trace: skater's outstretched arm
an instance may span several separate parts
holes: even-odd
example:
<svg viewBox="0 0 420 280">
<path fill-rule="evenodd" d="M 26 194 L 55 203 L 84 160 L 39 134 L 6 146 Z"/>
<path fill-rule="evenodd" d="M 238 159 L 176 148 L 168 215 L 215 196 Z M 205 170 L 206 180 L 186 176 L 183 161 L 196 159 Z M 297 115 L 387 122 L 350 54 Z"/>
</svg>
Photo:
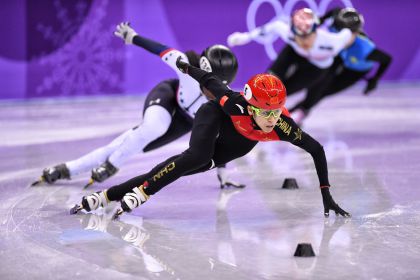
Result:
<svg viewBox="0 0 420 280">
<path fill-rule="evenodd" d="M 145 49 L 146 50 L 154 54 L 159 55 L 166 50 L 170 48 L 162 44 L 141 36 L 137 34 L 137 32 L 131 27 L 129 22 L 121 22 L 116 28 L 114 35 L 124 40 L 126 44 L 134 44 Z"/>
<path fill-rule="evenodd" d="M 133 44 L 142 48 L 156 55 L 160 56 L 163 61 L 180 75 L 181 74 L 175 64 L 176 58 L 180 56 L 186 61 L 188 61 L 187 55 L 184 53 L 178 50 L 152 40 L 139 35 L 135 30 L 131 27 L 129 22 L 121 22 L 116 28 L 114 35 L 124 40 L 125 44 Z"/>
<path fill-rule="evenodd" d="M 308 134 L 301 130 L 301 129 L 293 120 L 293 119 L 286 115 L 282 115 L 276 126 L 275 130 L 279 136 L 280 140 L 289 142 L 296 146 L 300 147 L 311 155 L 313 159 L 320 184 L 320 187 L 323 200 L 325 217 L 329 217 L 329 211 L 332 210 L 338 215 L 346 217 L 352 216 L 337 205 L 329 192 L 330 182 L 329 184 L 327 162 L 324 150 L 321 144 Z"/>
<path fill-rule="evenodd" d="M 294 121 L 291 117 L 286 114 L 282 114 L 275 128 L 275 130 L 279 137 L 281 141 L 286 141 L 304 150 L 310 154 L 313 158 L 319 181 L 320 186 L 329 186 L 328 171 L 327 162 L 324 150 L 321 144 L 313 138 L 308 134 L 303 131 Z"/>
<path fill-rule="evenodd" d="M 289 42 L 290 32 L 290 26 L 286 22 L 279 20 L 274 20 L 249 32 L 235 32 L 228 36 L 227 43 L 229 47 L 239 46 L 247 44 L 252 41 L 252 40 L 261 36 L 267 36 L 265 35 L 275 34 L 279 36 L 285 42 Z"/>
</svg>

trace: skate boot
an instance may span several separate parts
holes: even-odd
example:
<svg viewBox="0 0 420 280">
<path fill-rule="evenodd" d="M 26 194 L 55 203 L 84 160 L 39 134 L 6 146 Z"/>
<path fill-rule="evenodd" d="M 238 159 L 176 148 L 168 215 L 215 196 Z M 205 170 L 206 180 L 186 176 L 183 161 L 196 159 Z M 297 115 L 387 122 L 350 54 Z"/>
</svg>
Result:
<svg viewBox="0 0 420 280">
<path fill-rule="evenodd" d="M 84 190 L 95 182 L 102 182 L 104 181 L 118 172 L 118 168 L 114 167 L 108 160 L 99 166 L 99 167 L 92 169 L 91 178 L 88 183 L 84 186 Z"/>
<path fill-rule="evenodd" d="M 132 192 L 126 193 L 121 201 L 121 206 L 114 215 L 113 219 L 117 219 L 122 213 L 126 212 L 130 212 L 135 208 L 146 202 L 149 198 L 149 197 L 144 191 L 144 187 L 142 184 L 141 186 L 133 188 Z"/>
<path fill-rule="evenodd" d="M 81 210 L 83 209 L 88 212 L 98 209 L 100 207 L 104 207 L 109 204 L 109 200 L 106 193 L 106 189 L 105 191 L 101 191 L 90 194 L 92 195 L 84 196 L 82 200 L 81 204 L 77 204 L 70 210 L 70 214 L 75 214 Z"/>
<path fill-rule="evenodd" d="M 217 176 L 220 183 L 220 188 L 223 189 L 229 187 L 239 188 L 243 188 L 247 185 L 242 184 L 232 181 L 229 180 L 229 177 L 227 173 L 226 167 L 218 167 L 217 170 Z"/>
<path fill-rule="evenodd" d="M 52 184 L 58 180 L 61 179 L 70 179 L 70 174 L 69 170 L 65 164 L 60 164 L 53 167 L 47 168 L 44 169 L 41 177 L 39 180 L 32 183 L 31 186 L 34 186 L 42 182 L 47 182 L 48 184 Z"/>
</svg>

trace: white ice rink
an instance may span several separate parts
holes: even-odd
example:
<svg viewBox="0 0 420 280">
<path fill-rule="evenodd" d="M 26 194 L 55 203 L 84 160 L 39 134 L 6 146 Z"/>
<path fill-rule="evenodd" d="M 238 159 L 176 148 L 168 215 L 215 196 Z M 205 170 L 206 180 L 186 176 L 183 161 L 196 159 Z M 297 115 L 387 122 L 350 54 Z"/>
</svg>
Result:
<svg viewBox="0 0 420 280">
<path fill-rule="evenodd" d="M 131 158 L 118 174 L 104 183 L 93 185 L 89 190 L 81 190 L 91 174 L 79 175 L 71 181 L 63 181 L 54 185 L 28 186 L 40 175 L 43 168 L 76 158 L 109 141 L 119 133 L 137 124 L 140 120 L 143 98 L 130 96 L 57 100 L 36 100 L 28 102 L 0 102 L 0 279 L 420 279 L 420 86 L 410 85 L 384 85 L 367 98 L 356 88 L 322 102 L 307 119 L 303 129 L 323 144 L 328 160 L 332 195 L 339 204 L 354 216 L 350 219 L 336 218 L 334 214 L 328 219 L 324 218 L 319 185 L 311 157 L 288 143 L 261 143 L 248 155 L 228 165 L 232 178 L 248 186 L 243 190 L 229 189 L 220 190 L 214 171 L 182 178 L 164 189 L 132 213 L 123 215 L 120 221 L 110 221 L 109 216 L 115 206 L 93 214 L 69 215 L 69 209 L 85 195 L 121 182 L 149 170 L 156 164 L 170 156 L 183 151 L 188 146 L 188 136 L 161 149 Z M 312 243 L 316 256 L 311 258 L 293 257 L 297 243 Z M 300 187 L 296 190 L 281 190 L 283 179 L 295 177 Z"/>
</svg>

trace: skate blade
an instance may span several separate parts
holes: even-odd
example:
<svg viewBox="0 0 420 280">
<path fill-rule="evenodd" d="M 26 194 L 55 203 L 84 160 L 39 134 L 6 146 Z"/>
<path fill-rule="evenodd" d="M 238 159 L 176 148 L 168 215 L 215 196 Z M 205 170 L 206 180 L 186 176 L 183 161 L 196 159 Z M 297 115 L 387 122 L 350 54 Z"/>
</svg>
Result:
<svg viewBox="0 0 420 280">
<path fill-rule="evenodd" d="M 31 184 L 31 186 L 35 186 L 45 181 L 43 177 L 41 176 L 39 180 L 35 181 Z"/>
<path fill-rule="evenodd" d="M 88 183 L 82 188 L 85 189 L 86 189 L 90 186 L 95 182 L 93 179 L 90 179 Z"/>
<path fill-rule="evenodd" d="M 230 187 L 241 189 L 246 187 L 246 185 L 244 184 L 240 184 L 236 183 L 226 182 L 225 184 L 221 185 L 221 189 Z"/>
<path fill-rule="evenodd" d="M 76 204 L 73 208 L 70 209 L 70 215 L 72 215 L 77 214 L 81 209 L 82 211 L 83 207 L 84 206 Z"/>
<path fill-rule="evenodd" d="M 112 220 L 119 220 L 119 218 L 124 212 L 120 207 L 112 217 Z"/>
</svg>

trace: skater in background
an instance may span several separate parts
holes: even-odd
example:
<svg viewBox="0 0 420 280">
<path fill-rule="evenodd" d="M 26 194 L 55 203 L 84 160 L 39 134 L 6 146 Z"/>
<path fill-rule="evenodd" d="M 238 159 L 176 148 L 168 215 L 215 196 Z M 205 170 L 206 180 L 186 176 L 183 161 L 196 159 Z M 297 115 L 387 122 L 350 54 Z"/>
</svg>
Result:
<svg viewBox="0 0 420 280">
<path fill-rule="evenodd" d="M 236 32 L 228 36 L 227 41 L 230 47 L 243 45 L 249 43 L 252 39 L 269 34 L 277 34 L 286 44 L 270 67 L 267 72 L 275 75 L 281 79 L 285 85 L 289 95 L 312 86 L 327 75 L 336 55 L 349 44 L 356 35 L 346 28 L 334 33 L 318 28 L 319 24 L 319 20 L 312 10 L 308 8 L 303 8 L 294 12 L 292 16 L 290 25 L 280 20 L 276 20 L 249 32 Z"/>
<path fill-rule="evenodd" d="M 222 45 L 214 45 L 207 48 L 200 55 L 193 51 L 182 52 L 138 35 L 134 29 L 126 21 L 118 25 L 114 34 L 128 44 L 133 44 L 161 57 L 163 61 L 177 73 L 178 79 L 165 80 L 156 85 L 150 92 L 145 101 L 143 112 L 143 118 L 141 124 L 123 133 L 107 145 L 99 148 L 75 160 L 69 161 L 44 170 L 40 180 L 33 184 L 44 181 L 50 184 L 60 179 L 69 179 L 76 175 L 84 172 L 91 171 L 91 179 L 85 188 L 94 182 L 102 182 L 115 174 L 122 166 L 125 161 L 134 154 L 145 152 L 158 148 L 177 139 L 192 130 L 193 119 L 198 109 L 203 103 L 207 102 L 209 97 L 196 81 L 187 75 L 182 74 L 175 64 L 176 58 L 180 56 L 186 61 L 206 71 L 212 71 L 227 85 L 233 81 L 237 72 L 238 65 L 236 57 L 228 48 Z M 228 180 L 225 168 L 221 165 L 218 169 L 218 177 L 222 188 L 226 186 L 245 187 Z"/>
<path fill-rule="evenodd" d="M 377 87 L 377 83 L 391 63 L 391 56 L 377 47 L 363 32 L 364 19 L 362 15 L 352 8 L 337 8 L 328 12 L 321 19 L 322 22 L 329 18 L 333 18 L 333 22 L 329 29 L 333 32 L 339 32 L 345 28 L 349 29 L 356 35 L 349 46 L 340 52 L 326 76 L 317 83 L 313 85 L 309 88 L 305 99 L 294 106 L 289 112 L 292 112 L 296 122 L 300 123 L 308 114 L 311 109 L 323 99 L 338 93 L 351 86 L 362 79 L 366 79 L 367 83 L 363 93 L 366 95 L 370 93 Z M 371 73 L 376 63 L 378 66 L 376 72 L 368 78 L 369 73 Z"/>
<path fill-rule="evenodd" d="M 182 61 L 180 56 L 177 61 L 177 67 L 199 82 L 201 86 L 215 96 L 215 100 L 206 103 L 200 107 L 195 117 L 190 141 L 190 147 L 181 154 L 169 158 L 156 166 L 149 172 L 112 187 L 107 190 L 97 192 L 82 198 L 82 202 L 71 209 L 70 213 L 74 214 L 81 210 L 91 211 L 105 206 L 111 201 L 121 201 L 121 208 L 117 211 L 116 216 L 130 211 L 144 203 L 153 195 L 166 186 L 183 176 L 206 171 L 249 153 L 259 141 L 286 141 L 307 151 L 313 158 L 320 185 L 324 208 L 324 215 L 328 217 L 330 209 L 342 216 L 349 217 L 350 215 L 336 204 L 330 194 L 327 163 L 323 147 L 313 138 L 301 130 L 289 116 L 288 110 L 284 107 L 286 100 L 286 89 L 282 82 L 275 76 L 270 74 L 260 74 L 251 78 L 245 86 L 243 93 L 234 92 L 213 73 L 204 71 L 187 63 Z"/>
</svg>

